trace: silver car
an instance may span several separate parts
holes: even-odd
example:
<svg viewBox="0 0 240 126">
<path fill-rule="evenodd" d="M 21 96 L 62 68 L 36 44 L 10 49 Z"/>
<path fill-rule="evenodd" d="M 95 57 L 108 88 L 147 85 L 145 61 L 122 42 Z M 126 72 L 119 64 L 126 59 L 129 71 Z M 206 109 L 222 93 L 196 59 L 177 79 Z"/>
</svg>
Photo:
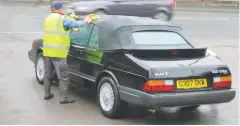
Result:
<svg viewBox="0 0 240 126">
<path fill-rule="evenodd" d="M 74 1 L 69 3 L 64 6 L 64 9 L 65 13 L 70 13 L 75 12 L 75 14 L 79 16 L 83 16 L 87 15 L 91 13 L 95 13 L 99 15 L 117 15 L 134 16 L 145 17 L 149 17 L 157 19 L 160 19 L 164 21 L 170 21 L 172 18 L 173 14 L 173 10 L 175 6 L 175 4 L 173 0 L 90 0 L 80 1 L 76 0 Z"/>
</svg>

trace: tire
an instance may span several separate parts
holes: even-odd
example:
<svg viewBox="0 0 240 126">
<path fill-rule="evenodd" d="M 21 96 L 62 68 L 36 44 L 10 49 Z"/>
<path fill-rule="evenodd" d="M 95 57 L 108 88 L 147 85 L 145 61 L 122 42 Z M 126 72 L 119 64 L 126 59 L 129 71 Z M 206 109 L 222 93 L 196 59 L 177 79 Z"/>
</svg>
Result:
<svg viewBox="0 0 240 126">
<path fill-rule="evenodd" d="M 44 59 L 42 53 L 38 53 L 36 58 L 35 71 L 36 78 L 39 84 L 43 85 L 44 73 L 45 66 L 44 61 Z"/>
<path fill-rule="evenodd" d="M 107 13 L 103 10 L 98 10 L 94 12 L 96 15 L 101 15 L 99 16 L 103 15 L 107 15 Z"/>
<path fill-rule="evenodd" d="M 168 14 L 164 12 L 160 12 L 158 13 L 152 18 L 156 19 L 166 22 L 168 22 L 170 20 Z"/>
<path fill-rule="evenodd" d="M 99 104 L 102 114 L 106 117 L 111 119 L 118 118 L 122 117 L 124 113 L 125 108 L 126 110 L 127 103 L 121 100 L 119 94 L 116 83 L 114 81 L 111 77 L 105 76 L 107 77 L 103 77 L 99 82 L 97 93 L 98 104 Z M 106 100 L 104 103 L 104 96 L 108 101 L 109 99 L 110 104 L 108 107 L 106 104 Z M 106 98 L 107 97 L 109 96 L 105 95 L 108 94 L 110 97 L 108 98 Z M 113 98 L 110 98 L 111 96 Z M 112 105 L 111 103 L 112 100 Z M 107 93 L 105 94 L 103 93 Z"/>
</svg>

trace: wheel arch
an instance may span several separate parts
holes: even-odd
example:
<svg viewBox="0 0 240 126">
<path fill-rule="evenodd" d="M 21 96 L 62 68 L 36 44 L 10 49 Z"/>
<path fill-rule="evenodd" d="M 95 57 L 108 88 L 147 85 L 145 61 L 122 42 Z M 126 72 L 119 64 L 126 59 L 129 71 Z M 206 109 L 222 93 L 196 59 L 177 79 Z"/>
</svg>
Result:
<svg viewBox="0 0 240 126">
<path fill-rule="evenodd" d="M 37 54 L 42 53 L 43 52 L 42 48 L 41 48 L 37 50 Z"/>
<path fill-rule="evenodd" d="M 164 7 L 160 7 L 156 9 L 157 14 L 158 13 L 162 12 L 167 14 L 171 13 L 171 10 L 168 8 Z"/>
<path fill-rule="evenodd" d="M 156 9 L 156 12 L 153 16 L 153 17 L 158 14 L 160 13 L 164 13 L 168 16 L 168 20 L 170 20 L 172 18 L 171 11 L 169 8 L 164 7 L 160 7 Z"/>
<path fill-rule="evenodd" d="M 109 10 L 106 8 L 98 8 L 94 10 L 94 12 L 101 11 L 106 12 L 104 13 L 109 14 Z"/>
<path fill-rule="evenodd" d="M 107 70 L 103 70 L 97 77 L 95 82 L 96 86 L 96 91 L 97 89 L 100 81 L 103 77 L 107 76 L 111 77 L 117 85 L 116 86 L 120 85 L 119 84 L 119 83 L 116 77 L 112 72 Z"/>
<path fill-rule="evenodd" d="M 35 63 L 35 65 L 37 61 L 37 57 L 39 53 L 43 53 L 43 52 L 42 48 L 39 48 L 36 53 Z"/>
</svg>

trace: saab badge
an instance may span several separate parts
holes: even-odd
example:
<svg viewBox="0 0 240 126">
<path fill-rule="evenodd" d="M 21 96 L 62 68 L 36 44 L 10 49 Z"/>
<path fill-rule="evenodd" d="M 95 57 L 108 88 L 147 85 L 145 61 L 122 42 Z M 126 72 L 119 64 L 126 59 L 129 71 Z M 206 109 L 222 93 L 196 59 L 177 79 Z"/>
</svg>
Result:
<svg viewBox="0 0 240 126">
<path fill-rule="evenodd" d="M 161 73 L 155 73 L 155 76 L 168 76 L 168 72 L 163 72 Z"/>
</svg>

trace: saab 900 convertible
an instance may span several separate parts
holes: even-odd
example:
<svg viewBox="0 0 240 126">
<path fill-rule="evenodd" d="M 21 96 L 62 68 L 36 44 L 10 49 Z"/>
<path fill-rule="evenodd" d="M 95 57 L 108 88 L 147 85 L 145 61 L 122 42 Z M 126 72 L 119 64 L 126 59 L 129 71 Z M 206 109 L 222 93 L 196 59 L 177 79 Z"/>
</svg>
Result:
<svg viewBox="0 0 240 126">
<path fill-rule="evenodd" d="M 67 59 L 71 81 L 73 83 L 92 90 L 96 92 L 98 98 L 98 102 L 103 115 L 109 118 L 113 118 L 120 117 L 124 111 L 123 109 L 129 104 L 155 109 L 162 107 L 174 107 L 176 106 L 194 108 L 204 104 L 216 104 L 229 102 L 234 99 L 236 91 L 231 87 L 232 83 L 232 76 L 229 67 L 213 52 L 207 48 L 198 47 L 194 45 L 184 36 L 180 27 L 171 25 L 165 22 L 148 18 L 121 16 L 102 16 L 100 19 L 96 20 L 80 29 L 71 32 L 71 47 Z M 29 52 L 29 57 L 35 65 L 35 69 L 36 77 L 39 83 L 43 82 L 44 65 L 42 53 L 42 39 L 38 39 L 33 42 L 33 47 Z"/>
</svg>

